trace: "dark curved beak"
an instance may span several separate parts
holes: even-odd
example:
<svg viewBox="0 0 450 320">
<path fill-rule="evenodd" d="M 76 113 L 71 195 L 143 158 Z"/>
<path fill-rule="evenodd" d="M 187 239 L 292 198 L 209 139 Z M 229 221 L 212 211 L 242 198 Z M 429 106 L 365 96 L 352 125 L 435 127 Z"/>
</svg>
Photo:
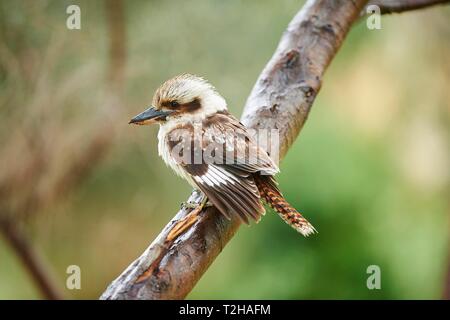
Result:
<svg viewBox="0 0 450 320">
<path fill-rule="evenodd" d="M 165 120 L 166 117 L 172 113 L 172 111 L 166 111 L 158 110 L 153 107 L 150 107 L 130 120 L 129 123 L 130 124 L 144 125 L 153 123 L 158 120 Z"/>
</svg>

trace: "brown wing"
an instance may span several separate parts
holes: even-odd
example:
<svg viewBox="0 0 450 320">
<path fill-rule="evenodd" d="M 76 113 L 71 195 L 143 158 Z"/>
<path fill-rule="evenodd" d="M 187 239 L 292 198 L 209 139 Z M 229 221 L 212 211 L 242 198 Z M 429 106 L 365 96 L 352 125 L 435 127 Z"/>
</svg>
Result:
<svg viewBox="0 0 450 320">
<path fill-rule="evenodd" d="M 204 120 L 202 127 L 202 141 L 201 145 L 202 157 L 201 162 L 191 163 L 183 163 L 183 169 L 188 172 L 197 186 L 219 210 L 225 216 L 229 219 L 233 216 L 237 216 L 244 222 L 248 224 L 250 218 L 258 221 L 265 211 L 260 199 L 260 193 L 255 183 L 253 175 L 262 173 L 272 175 L 278 172 L 278 168 L 263 149 L 258 147 L 254 140 L 248 133 L 245 127 L 237 120 L 229 114 L 218 113 Z"/>
</svg>

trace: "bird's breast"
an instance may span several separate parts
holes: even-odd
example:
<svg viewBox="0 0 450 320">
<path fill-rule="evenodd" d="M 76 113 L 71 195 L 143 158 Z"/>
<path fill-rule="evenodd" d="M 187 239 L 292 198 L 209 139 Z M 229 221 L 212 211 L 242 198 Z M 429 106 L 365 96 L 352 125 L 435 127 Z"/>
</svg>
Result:
<svg viewBox="0 0 450 320">
<path fill-rule="evenodd" d="M 182 165 L 178 162 L 172 153 L 172 150 L 169 139 L 169 135 L 163 126 L 161 126 L 158 135 L 158 152 L 160 156 L 166 164 L 169 167 L 179 176 L 183 178 L 189 182 L 194 188 L 198 188 L 194 182 L 189 174 L 185 170 Z"/>
</svg>

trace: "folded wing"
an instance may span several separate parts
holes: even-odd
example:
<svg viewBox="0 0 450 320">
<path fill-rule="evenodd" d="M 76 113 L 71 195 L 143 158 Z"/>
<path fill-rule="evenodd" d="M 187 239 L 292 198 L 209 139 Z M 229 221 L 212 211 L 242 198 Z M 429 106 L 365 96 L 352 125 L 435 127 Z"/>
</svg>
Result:
<svg viewBox="0 0 450 320">
<path fill-rule="evenodd" d="M 195 145 L 200 148 L 203 155 L 199 163 L 183 163 L 182 167 L 191 177 L 200 190 L 207 196 L 209 200 L 223 215 L 229 219 L 233 216 L 248 224 L 250 220 L 259 221 L 265 210 L 260 200 L 260 193 L 254 179 L 255 175 L 265 174 L 272 175 L 278 172 L 278 168 L 264 150 L 260 148 L 249 134 L 246 129 L 239 121 L 229 114 L 218 113 L 204 120 L 202 126 L 202 143 L 192 143 L 191 155 L 198 154 Z"/>
</svg>

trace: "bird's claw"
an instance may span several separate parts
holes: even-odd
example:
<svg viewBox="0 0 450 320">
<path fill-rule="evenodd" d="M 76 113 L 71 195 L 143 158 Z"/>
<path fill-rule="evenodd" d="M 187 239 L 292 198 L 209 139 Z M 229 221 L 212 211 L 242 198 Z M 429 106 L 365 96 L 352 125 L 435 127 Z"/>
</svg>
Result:
<svg viewBox="0 0 450 320">
<path fill-rule="evenodd" d="M 181 209 L 194 209 L 198 207 L 200 205 L 194 202 L 182 202 L 181 205 Z"/>
<path fill-rule="evenodd" d="M 207 198 L 204 199 L 200 202 L 202 203 L 190 202 L 182 202 L 181 205 L 181 209 L 195 209 L 200 207 L 200 211 L 201 210 L 204 208 L 212 207 L 213 205 L 213 204 L 209 202 Z"/>
</svg>

